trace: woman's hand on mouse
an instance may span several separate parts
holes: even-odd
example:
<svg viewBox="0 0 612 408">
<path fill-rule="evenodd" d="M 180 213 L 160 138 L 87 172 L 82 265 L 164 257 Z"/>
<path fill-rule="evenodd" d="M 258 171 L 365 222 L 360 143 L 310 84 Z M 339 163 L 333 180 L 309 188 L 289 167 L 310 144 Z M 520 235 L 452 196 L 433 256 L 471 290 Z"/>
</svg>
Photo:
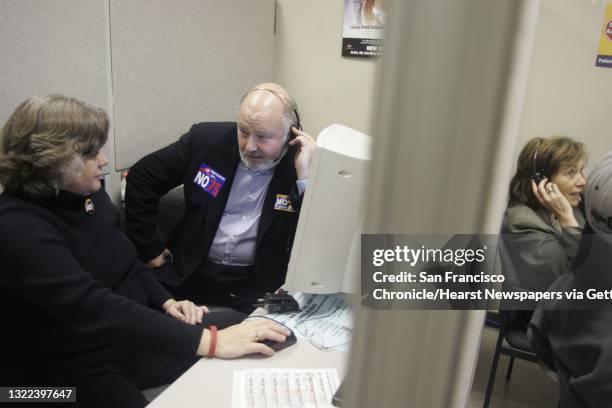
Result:
<svg viewBox="0 0 612 408">
<path fill-rule="evenodd" d="M 268 339 L 281 342 L 286 340 L 286 337 L 290 335 L 289 329 L 269 319 L 249 319 L 239 324 L 231 326 L 218 332 L 217 336 L 216 349 L 213 356 L 221 358 L 234 358 L 249 354 L 259 353 L 270 356 L 274 355 L 274 350 L 260 341 Z M 198 349 L 198 355 L 208 355 L 210 344 L 210 333 L 207 329 L 203 336 Z"/>
</svg>

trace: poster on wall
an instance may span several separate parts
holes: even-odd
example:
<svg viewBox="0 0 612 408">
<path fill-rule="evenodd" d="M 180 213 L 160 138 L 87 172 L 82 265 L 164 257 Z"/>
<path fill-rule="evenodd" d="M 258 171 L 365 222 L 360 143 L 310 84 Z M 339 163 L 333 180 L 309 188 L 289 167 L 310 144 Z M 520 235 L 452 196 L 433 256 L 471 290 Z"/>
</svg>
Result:
<svg viewBox="0 0 612 408">
<path fill-rule="evenodd" d="M 598 52 L 596 59 L 596 66 L 610 68 L 612 68 L 612 3 L 607 5 L 605 12 L 604 22 L 602 31 L 600 37 Z"/>
<path fill-rule="evenodd" d="M 378 57 L 382 55 L 385 17 L 384 8 L 384 0 L 344 0 L 344 18 L 343 29 L 342 56 L 347 57 L 354 57 L 367 58 Z"/>
</svg>

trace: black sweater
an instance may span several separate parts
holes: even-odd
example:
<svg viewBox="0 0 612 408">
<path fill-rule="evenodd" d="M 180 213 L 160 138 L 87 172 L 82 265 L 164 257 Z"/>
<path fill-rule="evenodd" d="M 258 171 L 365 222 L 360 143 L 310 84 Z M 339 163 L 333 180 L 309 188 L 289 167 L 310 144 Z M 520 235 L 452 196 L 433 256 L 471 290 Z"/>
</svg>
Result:
<svg viewBox="0 0 612 408">
<path fill-rule="evenodd" d="M 139 260 L 132 244 L 119 228 L 118 212 L 104 191 L 90 195 L 95 207 L 94 215 L 85 211 L 85 196 L 64 192 L 42 203 L 32 203 L 5 193 L 0 195 L 0 251 L 2 262 L 0 277 L 0 316 L 3 328 L 0 345 L 1 384 L 31 384 L 52 378 L 57 382 L 76 379 L 74 372 L 84 375 L 132 361 L 138 352 L 152 352 L 180 358 L 194 357 L 202 334 L 202 327 L 191 326 L 169 317 L 161 312 L 161 305 L 171 297 Z"/>
</svg>

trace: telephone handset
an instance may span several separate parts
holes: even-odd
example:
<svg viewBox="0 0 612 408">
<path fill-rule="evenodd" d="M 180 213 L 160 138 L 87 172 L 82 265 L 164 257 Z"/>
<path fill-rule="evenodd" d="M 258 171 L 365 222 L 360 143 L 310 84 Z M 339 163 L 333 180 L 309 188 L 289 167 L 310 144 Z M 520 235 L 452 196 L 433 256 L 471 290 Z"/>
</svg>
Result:
<svg viewBox="0 0 612 408">
<path fill-rule="evenodd" d="M 546 172 L 546 169 L 547 165 L 543 168 L 536 170 L 537 153 L 538 153 L 537 149 L 535 150 L 533 161 L 533 171 L 532 178 L 535 182 L 535 183 L 539 185 L 539 184 L 544 178 L 548 178 L 550 180 Z"/>
<path fill-rule="evenodd" d="M 290 127 L 288 134 L 284 143 L 277 156 L 273 161 L 275 163 L 279 161 L 283 157 L 285 153 L 288 148 L 290 142 L 296 138 L 296 136 L 291 129 L 291 128 L 295 127 L 297 129 L 301 131 L 302 127 L 300 121 L 299 115 L 296 109 L 293 110 L 296 120 L 296 122 Z"/>
<path fill-rule="evenodd" d="M 545 172 L 544 169 L 541 169 L 541 170 L 534 173 L 532 177 L 536 184 L 540 185 L 539 184 L 544 178 L 548 178 L 548 176 Z"/>
</svg>

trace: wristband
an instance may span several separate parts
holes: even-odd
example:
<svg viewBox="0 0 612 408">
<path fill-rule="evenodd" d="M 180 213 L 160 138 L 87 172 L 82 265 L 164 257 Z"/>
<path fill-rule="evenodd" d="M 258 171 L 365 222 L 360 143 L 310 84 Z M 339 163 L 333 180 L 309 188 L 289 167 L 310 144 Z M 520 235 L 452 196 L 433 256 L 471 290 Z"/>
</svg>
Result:
<svg viewBox="0 0 612 408">
<path fill-rule="evenodd" d="M 207 356 L 209 358 L 211 358 L 215 356 L 216 345 L 217 341 L 217 327 L 213 325 L 209 327 L 211 334 L 209 349 Z"/>
</svg>

